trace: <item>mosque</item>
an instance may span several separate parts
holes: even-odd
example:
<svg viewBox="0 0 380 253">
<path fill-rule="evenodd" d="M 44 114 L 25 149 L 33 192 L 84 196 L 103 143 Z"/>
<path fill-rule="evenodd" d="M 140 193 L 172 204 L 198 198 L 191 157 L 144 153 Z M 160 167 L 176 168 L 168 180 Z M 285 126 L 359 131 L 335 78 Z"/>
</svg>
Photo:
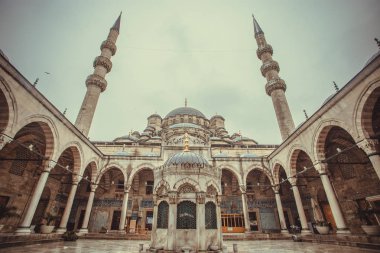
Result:
<svg viewBox="0 0 380 253">
<path fill-rule="evenodd" d="M 367 233 L 380 234 L 379 220 L 380 216 L 380 56 L 378 51 L 349 82 L 324 101 L 320 108 L 296 128 L 285 96 L 286 84 L 279 76 L 279 63 L 272 59 L 273 51 L 257 21 L 253 16 L 254 35 L 257 43 L 257 57 L 262 61 L 261 72 L 266 81 L 265 90 L 272 100 L 283 142 L 278 145 L 261 145 L 253 139 L 237 133 L 229 133 L 225 126 L 225 119 L 221 114 L 208 118 L 200 111 L 186 104 L 163 115 L 154 114 L 147 117 L 147 127 L 141 132 L 135 131 L 106 142 L 88 140 L 88 135 L 100 94 L 107 89 L 106 74 L 112 70 L 111 58 L 117 51 L 116 43 L 120 30 L 121 14 L 110 30 L 107 38 L 100 45 L 101 54 L 93 61 L 94 72 L 86 78 L 87 92 L 74 125 L 21 74 L 2 52 L 0 58 L 0 203 L 2 209 L 13 208 L 17 216 L 0 218 L 1 233 L 28 235 L 45 232 L 42 225 L 52 225 L 53 233 L 60 234 L 66 231 L 76 231 L 82 235 L 102 233 L 128 235 L 143 234 L 150 238 L 152 248 L 174 251 L 184 246 L 202 251 L 221 248 L 224 236 L 247 238 L 253 234 L 286 235 L 297 225 L 304 235 L 317 233 L 314 224 L 329 224 L 330 235 L 363 235 Z"/>
</svg>

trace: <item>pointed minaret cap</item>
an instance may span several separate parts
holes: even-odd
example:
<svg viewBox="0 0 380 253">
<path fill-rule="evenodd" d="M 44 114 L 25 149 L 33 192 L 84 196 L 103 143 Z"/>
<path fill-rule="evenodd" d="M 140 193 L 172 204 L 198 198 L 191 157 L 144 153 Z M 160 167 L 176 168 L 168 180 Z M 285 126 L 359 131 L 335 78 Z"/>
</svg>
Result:
<svg viewBox="0 0 380 253">
<path fill-rule="evenodd" d="M 255 36 L 259 35 L 260 34 L 264 34 L 264 33 L 260 26 L 256 20 L 253 14 L 252 15 L 254 27 Z"/>
<path fill-rule="evenodd" d="M 111 30 L 116 30 L 118 33 L 120 29 L 120 22 L 122 13 L 121 11 L 119 16 L 112 27 Z"/>
</svg>

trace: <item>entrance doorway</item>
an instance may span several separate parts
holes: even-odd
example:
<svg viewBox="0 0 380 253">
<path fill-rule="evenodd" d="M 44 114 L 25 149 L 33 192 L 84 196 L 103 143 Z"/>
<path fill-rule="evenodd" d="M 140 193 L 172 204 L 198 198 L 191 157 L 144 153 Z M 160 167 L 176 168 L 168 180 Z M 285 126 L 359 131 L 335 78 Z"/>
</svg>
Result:
<svg viewBox="0 0 380 253">
<path fill-rule="evenodd" d="M 113 216 L 111 226 L 111 230 L 118 230 L 119 228 L 121 213 L 121 211 L 114 210 L 116 211 L 113 212 Z"/>
<path fill-rule="evenodd" d="M 259 231 L 258 218 L 257 220 L 258 215 L 257 217 L 257 212 L 249 212 L 250 227 L 250 231 Z"/>
<path fill-rule="evenodd" d="M 151 229 L 152 231 L 153 215 L 153 211 L 147 211 L 146 214 L 145 229 L 150 231 Z"/>
</svg>

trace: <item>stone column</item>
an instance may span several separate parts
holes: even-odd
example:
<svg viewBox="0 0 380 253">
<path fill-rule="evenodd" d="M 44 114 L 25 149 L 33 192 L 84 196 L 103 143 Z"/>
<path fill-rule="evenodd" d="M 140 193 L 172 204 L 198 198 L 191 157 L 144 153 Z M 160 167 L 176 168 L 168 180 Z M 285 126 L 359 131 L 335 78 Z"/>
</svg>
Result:
<svg viewBox="0 0 380 253">
<path fill-rule="evenodd" d="M 367 155 L 372 164 L 373 167 L 379 179 L 380 179 L 380 154 L 377 149 L 379 146 L 379 140 L 375 139 L 364 139 L 364 140 L 358 143 L 359 148 L 361 148 Z"/>
<path fill-rule="evenodd" d="M 41 174 L 38 181 L 29 204 L 25 215 L 20 224 L 15 232 L 17 234 L 30 234 L 31 232 L 30 228 L 32 220 L 43 191 L 51 170 L 56 164 L 55 162 L 51 161 L 48 166 Z"/>
<path fill-rule="evenodd" d="M 242 205 L 244 218 L 245 230 L 246 232 L 250 231 L 250 224 L 248 210 L 247 204 L 246 187 L 245 185 L 240 185 L 240 189 L 242 194 Z"/>
<path fill-rule="evenodd" d="M 281 232 L 288 232 L 287 230 L 285 218 L 282 205 L 281 198 L 278 190 L 275 190 L 275 196 L 277 208 L 280 222 Z"/>
<path fill-rule="evenodd" d="M 308 227 L 306 218 L 302 202 L 298 187 L 297 188 L 296 180 L 292 180 L 291 184 L 297 208 L 298 213 L 300 220 L 302 228 L 302 233 L 311 233 L 311 232 Z"/>
<path fill-rule="evenodd" d="M 78 179 L 74 178 L 76 179 L 73 178 L 72 186 L 69 194 L 65 208 L 59 227 L 56 231 L 56 233 L 61 234 L 63 234 L 67 229 L 67 224 L 71 211 L 74 200 L 78 185 Z"/>
<path fill-rule="evenodd" d="M 129 193 L 130 186 L 126 186 L 124 190 L 124 196 L 122 206 L 121 216 L 120 220 L 119 229 L 120 232 L 124 232 L 125 234 L 125 224 L 127 211 L 128 207 L 128 203 Z"/>
<path fill-rule="evenodd" d="M 319 173 L 323 186 L 325 192 L 334 218 L 335 222 L 337 226 L 337 233 L 350 233 L 345 222 L 338 200 L 333 189 L 325 167 L 324 165 L 319 163 L 315 165 L 316 168 Z"/>
<path fill-rule="evenodd" d="M 167 246 L 167 250 L 171 250 L 174 251 L 176 246 L 176 229 L 177 209 L 177 192 L 173 191 L 171 191 L 167 194 L 169 194 L 169 212 L 168 229 Z"/>
<path fill-rule="evenodd" d="M 221 214 L 221 209 L 220 207 L 222 198 L 219 194 L 217 197 L 216 195 L 217 211 L 217 224 L 219 240 L 219 249 L 222 249 L 223 245 L 222 225 Z"/>
<path fill-rule="evenodd" d="M 153 202 L 154 206 L 153 207 L 153 221 L 152 226 L 151 241 L 150 248 L 154 248 L 156 247 L 157 231 L 157 222 L 158 210 L 158 206 L 157 195 L 155 194 L 153 194 Z"/>
<path fill-rule="evenodd" d="M 95 185 L 91 185 L 91 191 L 89 195 L 88 201 L 86 207 L 85 215 L 83 221 L 82 227 L 79 231 L 79 233 L 83 234 L 88 233 L 88 225 L 92 208 L 95 195 L 96 186 Z"/>
<path fill-rule="evenodd" d="M 197 195 L 197 215 L 196 213 L 197 218 L 197 222 L 196 226 L 198 231 L 198 251 L 207 251 L 207 238 L 205 235 L 205 208 L 205 192 L 198 192 Z"/>
</svg>

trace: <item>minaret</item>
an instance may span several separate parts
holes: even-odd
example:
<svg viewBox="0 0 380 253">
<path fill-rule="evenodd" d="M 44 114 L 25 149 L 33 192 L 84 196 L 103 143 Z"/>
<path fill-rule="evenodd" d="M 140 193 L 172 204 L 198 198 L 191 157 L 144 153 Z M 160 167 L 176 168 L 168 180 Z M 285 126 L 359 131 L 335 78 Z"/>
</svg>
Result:
<svg viewBox="0 0 380 253">
<path fill-rule="evenodd" d="M 91 125 L 97 104 L 101 92 L 102 92 L 106 89 L 107 85 L 107 81 L 105 79 L 105 75 L 111 70 L 112 66 L 111 58 L 115 53 L 117 48 L 115 44 L 118 36 L 120 27 L 121 13 L 120 14 L 113 26 L 110 29 L 107 39 L 102 43 L 100 47 L 101 51 L 101 55 L 95 58 L 93 64 L 94 70 L 93 74 L 89 75 L 86 80 L 87 91 L 80 110 L 76 119 L 75 126 L 86 136 L 88 135 Z"/>
<path fill-rule="evenodd" d="M 267 79 L 267 83 L 265 87 L 267 95 L 271 96 L 275 111 L 281 134 L 283 141 L 293 132 L 295 128 L 291 113 L 285 96 L 286 86 L 285 81 L 280 78 L 278 74 L 280 69 L 278 63 L 272 59 L 273 50 L 271 45 L 267 44 L 263 31 L 256 20 L 253 15 L 254 30 L 255 34 L 255 38 L 258 46 L 257 53 L 258 58 L 264 63 L 261 67 L 261 72 L 263 76 Z"/>
</svg>

